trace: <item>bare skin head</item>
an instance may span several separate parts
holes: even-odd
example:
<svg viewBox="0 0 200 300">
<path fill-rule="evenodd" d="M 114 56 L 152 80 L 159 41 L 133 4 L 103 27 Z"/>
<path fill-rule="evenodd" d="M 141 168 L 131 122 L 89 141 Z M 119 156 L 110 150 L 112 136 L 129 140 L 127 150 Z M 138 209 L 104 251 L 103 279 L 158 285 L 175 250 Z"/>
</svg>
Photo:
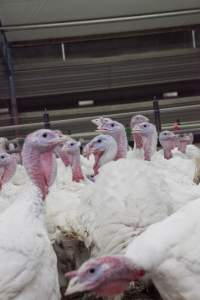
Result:
<svg viewBox="0 0 200 300">
<path fill-rule="evenodd" d="M 119 122 L 112 120 L 108 121 L 99 127 L 98 125 L 97 131 L 101 132 L 101 133 L 110 135 L 116 140 L 118 147 L 118 151 L 115 159 L 125 158 L 127 154 L 127 148 L 128 146 L 126 133 L 124 125 Z"/>
<path fill-rule="evenodd" d="M 142 147 L 144 151 L 144 159 L 147 160 L 151 160 L 151 158 L 152 154 L 156 151 L 157 141 L 157 132 L 155 126 L 151 123 L 147 122 L 143 122 L 134 126 L 133 130 L 132 128 L 132 133 L 135 134 L 135 133 L 141 136 L 142 138 Z"/>
<path fill-rule="evenodd" d="M 146 116 L 142 115 L 135 115 L 137 116 L 133 116 L 131 120 L 130 125 L 131 129 L 133 130 L 135 126 L 141 123 L 145 122 L 149 122 L 149 120 Z M 136 132 L 135 133 L 133 132 L 132 136 L 134 143 L 134 147 L 137 149 L 142 149 L 143 145 L 143 143 L 141 135 Z"/>
<path fill-rule="evenodd" d="M 85 148 L 85 153 L 87 157 L 91 154 L 93 154 L 95 158 L 94 171 L 95 175 L 98 174 L 98 171 L 101 166 L 115 159 L 118 149 L 117 144 L 115 140 L 112 136 L 101 134 L 103 135 L 99 135 L 94 138 L 87 144 Z"/>
<path fill-rule="evenodd" d="M 80 149 L 81 143 L 73 139 L 70 139 L 64 143 L 62 150 L 62 152 L 69 156 L 69 161 L 72 168 L 72 180 L 76 182 L 81 182 L 79 181 L 84 180 L 84 178 L 81 167 L 80 158 Z"/>
<path fill-rule="evenodd" d="M 66 293 L 67 295 L 85 291 L 89 291 L 101 296 L 113 296 L 122 293 L 128 286 L 130 282 L 138 280 L 144 276 L 145 272 L 141 269 L 133 264 L 132 261 L 124 256 L 106 256 L 95 259 L 92 259 L 83 264 L 78 271 L 70 272 L 65 275 L 71 279 L 68 286 Z"/>
<path fill-rule="evenodd" d="M 165 159 L 169 159 L 172 158 L 172 151 L 176 146 L 176 136 L 173 132 L 165 130 L 160 133 L 159 138 L 160 143 L 163 148 L 164 154 Z"/>
<path fill-rule="evenodd" d="M 3 185 L 9 181 L 14 175 L 16 170 L 17 164 L 17 162 L 14 156 L 9 154 L 5 152 L 1 152 L 0 155 L 0 189 L 1 189 Z"/>
<path fill-rule="evenodd" d="M 187 145 L 191 144 L 191 143 L 193 140 L 193 135 L 186 133 L 181 133 L 183 134 L 178 134 L 176 135 L 177 139 L 177 146 L 179 151 L 183 153 L 186 153 Z"/>
<path fill-rule="evenodd" d="M 28 135 L 25 140 L 23 147 L 22 154 L 23 164 L 29 176 L 32 181 L 40 190 L 44 200 L 48 192 L 49 186 L 51 186 L 55 179 L 56 173 L 56 165 L 55 156 L 53 152 L 58 145 L 63 143 L 64 138 L 59 135 L 56 131 L 45 129 L 40 129 Z"/>
</svg>

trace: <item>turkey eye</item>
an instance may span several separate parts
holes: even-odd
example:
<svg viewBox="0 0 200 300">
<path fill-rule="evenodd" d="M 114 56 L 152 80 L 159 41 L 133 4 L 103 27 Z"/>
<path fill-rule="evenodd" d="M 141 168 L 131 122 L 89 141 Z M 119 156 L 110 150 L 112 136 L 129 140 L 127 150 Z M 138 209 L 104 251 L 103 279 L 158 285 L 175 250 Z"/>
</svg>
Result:
<svg viewBox="0 0 200 300">
<path fill-rule="evenodd" d="M 111 127 L 114 127 L 116 125 L 113 123 L 112 122 Z"/>
<path fill-rule="evenodd" d="M 44 132 L 42 136 L 45 138 L 49 135 L 45 132 L 45 134 Z"/>
<path fill-rule="evenodd" d="M 98 143 L 102 143 L 101 142 L 100 138 L 99 140 L 97 140 Z"/>
<path fill-rule="evenodd" d="M 148 126 L 145 124 L 142 126 L 145 128 Z"/>
<path fill-rule="evenodd" d="M 164 134 L 165 135 L 167 135 L 166 131 Z"/>
<path fill-rule="evenodd" d="M 94 272 L 95 274 L 95 270 L 96 269 L 93 268 L 89 269 L 89 273 L 93 274 Z"/>
<path fill-rule="evenodd" d="M 69 144 L 72 146 L 74 146 L 74 143 Z"/>
<path fill-rule="evenodd" d="M 3 155 L 1 155 L 1 158 L 4 159 L 6 157 Z"/>
</svg>

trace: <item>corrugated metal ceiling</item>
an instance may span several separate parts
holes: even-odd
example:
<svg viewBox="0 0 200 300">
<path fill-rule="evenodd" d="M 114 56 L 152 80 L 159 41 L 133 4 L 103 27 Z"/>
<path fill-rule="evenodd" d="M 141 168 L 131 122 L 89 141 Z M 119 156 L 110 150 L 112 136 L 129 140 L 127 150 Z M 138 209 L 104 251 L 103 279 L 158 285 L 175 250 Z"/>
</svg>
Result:
<svg viewBox="0 0 200 300">
<path fill-rule="evenodd" d="M 57 22 L 81 20 L 136 15 L 180 10 L 187 9 L 200 8 L 200 0 L 172 0 L 168 1 L 152 0 L 96 0 L 10 0 L 0 0 L 0 18 L 4 26 L 7 25 L 33 24 Z M 127 31 L 141 30 L 166 27 L 170 27 L 194 24 L 199 24 L 200 14 L 196 14 L 191 16 L 174 17 L 168 18 L 127 22 L 123 22 L 107 24 L 99 24 L 84 26 L 76 26 L 46 29 L 41 30 L 17 31 L 7 33 L 9 40 L 28 40 L 77 36 L 93 34 L 102 34 Z"/>
</svg>

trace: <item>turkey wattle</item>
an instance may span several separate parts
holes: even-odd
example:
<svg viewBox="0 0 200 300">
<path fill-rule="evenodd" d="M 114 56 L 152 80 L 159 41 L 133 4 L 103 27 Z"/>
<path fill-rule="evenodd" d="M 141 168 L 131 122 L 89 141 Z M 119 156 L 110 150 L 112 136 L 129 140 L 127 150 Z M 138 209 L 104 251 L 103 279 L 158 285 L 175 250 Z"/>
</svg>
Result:
<svg viewBox="0 0 200 300">
<path fill-rule="evenodd" d="M 94 138 L 86 145 L 84 150 L 86 157 L 88 157 L 92 154 L 94 155 L 95 159 L 95 163 L 93 168 L 94 170 L 94 174 L 97 175 L 99 171 L 99 168 L 105 164 L 115 159 L 115 158 L 117 154 L 118 148 L 117 144 L 115 140 L 112 136 L 106 135 L 99 135 Z"/>
<path fill-rule="evenodd" d="M 66 141 L 63 146 L 62 149 L 62 153 L 67 153 L 65 154 L 69 156 L 70 167 L 71 165 L 72 171 L 72 180 L 76 182 L 81 182 L 79 181 L 84 180 L 84 177 L 81 166 L 80 151 L 80 146 L 81 146 L 80 142 L 78 142 L 72 139 L 71 139 L 67 141 Z"/>
<path fill-rule="evenodd" d="M 159 139 L 160 143 L 163 148 L 164 154 L 165 159 L 169 159 L 173 157 L 172 151 L 176 146 L 176 136 L 173 132 L 169 131 L 165 130 L 167 131 L 162 131 L 159 135 Z"/>
<path fill-rule="evenodd" d="M 146 116 L 140 115 L 135 115 L 137 116 L 133 116 L 131 119 L 130 126 L 132 130 L 136 125 L 137 125 L 144 122 L 149 122 L 149 120 Z M 142 149 L 143 145 L 143 141 L 141 135 L 136 132 L 134 132 L 132 133 L 134 144 L 134 148 L 137 149 Z"/>
<path fill-rule="evenodd" d="M 17 166 L 17 162 L 14 156 L 11 155 L 5 152 L 0 152 L 0 190 L 1 190 L 3 185 L 9 181 L 14 175 L 16 171 Z"/>
<path fill-rule="evenodd" d="M 132 130 L 132 133 L 135 134 L 135 133 L 141 136 L 142 138 L 142 147 L 144 151 L 144 159 L 147 160 L 151 161 L 152 155 L 156 152 L 157 142 L 157 137 L 158 139 L 156 128 L 153 124 L 146 122 L 136 124 Z"/>
</svg>

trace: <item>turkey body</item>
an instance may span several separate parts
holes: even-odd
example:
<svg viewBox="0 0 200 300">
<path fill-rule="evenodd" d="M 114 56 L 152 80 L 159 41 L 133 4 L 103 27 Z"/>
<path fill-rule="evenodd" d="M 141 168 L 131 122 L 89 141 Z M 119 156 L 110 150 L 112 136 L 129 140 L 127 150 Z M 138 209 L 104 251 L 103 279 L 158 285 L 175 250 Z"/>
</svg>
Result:
<svg viewBox="0 0 200 300">
<path fill-rule="evenodd" d="M 49 300 L 56 300 L 60 299 L 56 265 L 56 257 L 50 242 L 45 228 L 43 216 L 43 203 L 41 195 L 32 185 L 31 187 L 19 195 L 18 199 L 1 215 L 0 220 L 0 278 L 0 299 L 9 300 L 34 300 L 38 299 Z"/>
<path fill-rule="evenodd" d="M 199 262 L 200 258 L 200 236 L 199 238 L 200 222 L 199 214 L 200 208 L 200 199 L 193 201 L 165 220 L 151 226 L 142 234 L 130 244 L 125 255 L 149 273 L 154 283 L 158 289 L 161 295 L 164 300 L 198 300 L 200 291 L 200 266 Z"/>
<path fill-rule="evenodd" d="M 195 166 L 191 159 L 183 159 L 180 157 L 176 157 L 167 162 L 161 155 L 157 154 L 151 162 L 130 158 L 108 163 L 103 167 L 94 184 L 83 189 L 79 209 L 80 219 L 88 234 L 85 240 L 94 245 L 93 252 L 94 257 L 104 254 L 117 254 L 124 253 L 128 244 L 132 240 L 139 235 L 149 226 L 154 223 L 164 219 L 189 202 L 200 197 L 200 190 L 193 184 L 192 180 Z"/>
</svg>

